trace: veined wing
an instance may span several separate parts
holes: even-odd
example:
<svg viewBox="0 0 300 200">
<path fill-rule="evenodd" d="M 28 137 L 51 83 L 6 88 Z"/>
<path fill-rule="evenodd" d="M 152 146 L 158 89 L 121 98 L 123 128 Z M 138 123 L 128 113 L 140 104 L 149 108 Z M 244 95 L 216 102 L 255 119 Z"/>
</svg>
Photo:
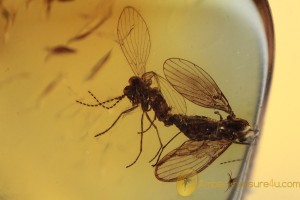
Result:
<svg viewBox="0 0 300 200">
<path fill-rule="evenodd" d="M 186 114 L 187 109 L 186 104 L 184 99 L 170 84 L 166 79 L 160 76 L 158 76 L 158 81 L 160 88 L 161 91 L 165 100 L 166 100 L 168 105 L 171 107 L 171 111 L 169 111 L 173 114 Z"/>
<path fill-rule="evenodd" d="M 202 69 L 202 68 L 191 62 L 183 59 L 177 58 L 170 58 L 165 61 L 164 66 L 164 72 L 167 79 L 176 90 L 187 99 L 196 104 L 204 107 L 222 110 L 233 116 L 235 116 L 226 98 L 215 82 L 209 74 Z"/>
<path fill-rule="evenodd" d="M 206 168 L 227 149 L 232 143 L 232 142 L 224 140 L 213 141 L 207 140 L 202 141 L 188 140 L 179 147 L 170 152 L 161 159 L 156 165 L 155 170 L 155 177 L 161 181 L 168 182 L 173 182 L 191 177 L 197 174 Z"/>
<path fill-rule="evenodd" d="M 119 18 L 117 30 L 118 40 L 123 53 L 132 69 L 135 75 L 141 77 L 145 72 L 145 67 L 147 60 L 149 56 L 150 48 L 151 45 L 149 31 L 147 26 L 143 18 L 135 8 L 131 7 L 125 7 L 122 12 Z"/>
<path fill-rule="evenodd" d="M 187 109 L 186 105 L 185 100 L 182 95 L 177 92 L 166 79 L 152 71 L 151 71 L 144 73 L 142 76 L 142 78 L 145 83 L 152 84 L 152 86 L 158 86 L 160 90 L 169 107 L 171 108 L 171 113 L 174 114 L 186 114 Z"/>
<path fill-rule="evenodd" d="M 184 99 L 170 84 L 166 79 L 161 76 L 157 75 L 156 74 L 156 79 L 161 91 L 163 96 L 167 103 L 171 108 L 171 113 L 174 114 L 186 114 L 187 109 L 186 104 Z"/>
</svg>

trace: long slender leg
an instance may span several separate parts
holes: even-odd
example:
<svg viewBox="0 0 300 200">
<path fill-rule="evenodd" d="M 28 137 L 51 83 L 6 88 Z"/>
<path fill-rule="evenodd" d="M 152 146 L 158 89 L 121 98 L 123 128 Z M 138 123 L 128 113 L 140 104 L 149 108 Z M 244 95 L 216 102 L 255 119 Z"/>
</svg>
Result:
<svg viewBox="0 0 300 200">
<path fill-rule="evenodd" d="M 160 144 L 160 147 L 156 154 L 149 162 L 152 162 L 158 155 L 160 151 L 163 147 L 163 146 L 159 132 L 157 127 L 150 118 L 147 112 L 146 115 L 146 116 L 149 121 L 155 129 L 157 134 L 158 139 Z"/>
<path fill-rule="evenodd" d="M 141 135 L 140 140 L 140 150 L 138 155 L 134 161 L 130 164 L 127 166 L 125 167 L 128 168 L 132 166 L 132 165 L 136 163 L 142 152 L 143 137 L 143 133 L 144 133 L 143 129 L 143 125 L 144 115 L 146 112 L 143 112 L 141 119 L 141 128 L 140 137 Z"/>
<path fill-rule="evenodd" d="M 179 132 L 174 136 L 160 149 L 160 153 L 158 154 L 157 152 L 158 155 L 156 163 L 153 165 L 152 164 L 153 167 L 157 165 L 156 164 L 160 161 L 159 160 L 162 154 L 164 149 L 168 146 L 169 143 L 170 145 L 171 141 L 173 141 L 181 132 L 182 131 Z M 155 157 L 150 161 L 151 162 Z"/>
<path fill-rule="evenodd" d="M 97 137 L 103 134 L 104 134 L 110 130 L 117 122 L 123 115 L 132 111 L 138 107 L 137 105 L 135 106 L 134 106 L 122 112 L 112 124 L 111 126 L 104 131 L 100 133 L 99 133 L 93 137 Z"/>
<path fill-rule="evenodd" d="M 155 115 L 153 120 L 149 120 L 150 124 L 148 128 L 144 130 L 143 133 L 144 133 L 150 130 L 150 129 L 153 125 L 155 120 L 156 120 L 156 115 Z M 139 134 L 142 133 L 142 132 L 138 132 Z"/>
</svg>

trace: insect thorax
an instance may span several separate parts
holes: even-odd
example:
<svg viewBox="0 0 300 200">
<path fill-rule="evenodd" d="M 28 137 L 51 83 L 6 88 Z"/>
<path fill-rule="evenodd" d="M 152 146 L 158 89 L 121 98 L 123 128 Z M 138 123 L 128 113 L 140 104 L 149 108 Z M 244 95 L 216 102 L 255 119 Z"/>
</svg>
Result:
<svg viewBox="0 0 300 200">
<path fill-rule="evenodd" d="M 164 125 L 169 126 L 173 124 L 172 122 L 171 124 L 169 119 L 171 115 L 170 113 L 171 109 L 168 105 L 161 92 L 158 88 L 152 88 L 150 89 L 149 90 L 149 103 L 159 121 L 165 122 L 164 123 Z"/>
<path fill-rule="evenodd" d="M 142 108 L 144 111 L 148 109 L 147 101 L 148 97 L 148 90 L 149 86 L 146 85 L 142 80 L 142 79 L 136 76 L 134 76 L 129 79 L 129 85 L 125 87 L 123 91 L 124 95 L 128 98 L 133 105 L 136 105 L 141 104 Z"/>
</svg>

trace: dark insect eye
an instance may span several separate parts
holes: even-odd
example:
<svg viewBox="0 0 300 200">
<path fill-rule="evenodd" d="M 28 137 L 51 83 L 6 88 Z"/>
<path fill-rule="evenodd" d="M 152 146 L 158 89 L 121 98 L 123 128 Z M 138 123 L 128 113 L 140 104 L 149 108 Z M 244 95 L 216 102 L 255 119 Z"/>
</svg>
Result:
<svg viewBox="0 0 300 200">
<path fill-rule="evenodd" d="M 123 91 L 123 93 L 127 95 L 131 93 L 131 87 L 130 86 L 126 86 Z"/>
<path fill-rule="evenodd" d="M 132 77 L 129 79 L 129 83 L 132 85 L 138 85 L 142 82 L 141 81 L 139 77 L 134 77 L 136 76 Z"/>
</svg>

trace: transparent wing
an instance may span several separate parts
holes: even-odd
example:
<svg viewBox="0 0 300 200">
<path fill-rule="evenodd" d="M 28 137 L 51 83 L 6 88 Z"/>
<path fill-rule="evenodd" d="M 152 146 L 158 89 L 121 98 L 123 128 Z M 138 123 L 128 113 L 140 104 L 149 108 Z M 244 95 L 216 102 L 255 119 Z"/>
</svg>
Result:
<svg viewBox="0 0 300 200">
<path fill-rule="evenodd" d="M 123 53 L 132 69 L 135 75 L 141 77 L 145 72 L 145 67 L 147 60 L 149 56 L 150 48 L 151 45 L 149 31 L 147 26 L 143 18 L 135 8 L 131 7 L 125 7 L 122 12 L 119 18 L 117 30 L 118 40 Z"/>
<path fill-rule="evenodd" d="M 159 75 L 158 83 L 159 81 L 160 88 L 164 98 L 167 102 L 167 103 L 171 108 L 171 113 L 174 114 L 186 114 L 187 109 L 185 101 L 183 97 L 175 90 L 174 89 L 166 79 L 160 76 Z"/>
<path fill-rule="evenodd" d="M 197 174 L 203 170 L 207 167 L 227 149 L 232 143 L 229 141 L 224 140 L 212 141 L 209 140 L 201 141 L 188 140 L 179 147 L 170 152 L 161 159 L 157 164 L 155 170 L 155 177 L 161 181 L 168 182 L 172 182 L 188 178 L 193 176 Z"/>
<path fill-rule="evenodd" d="M 173 114 L 186 114 L 187 109 L 186 105 L 185 100 L 170 84 L 166 79 L 152 71 L 148 71 L 150 72 L 145 72 L 142 76 L 142 78 L 145 83 L 152 84 L 152 86 L 157 86 L 160 90 L 169 107 L 171 107 L 171 111 L 169 111 Z"/>
<path fill-rule="evenodd" d="M 222 110 L 226 112 L 231 115 L 234 115 L 230 106 L 226 98 L 215 82 L 210 75 L 206 72 L 200 67 L 189 61 L 183 59 L 177 58 L 170 58 L 165 61 L 164 66 L 164 72 L 167 79 L 176 90 L 187 99 L 196 104 L 204 107 Z"/>
<path fill-rule="evenodd" d="M 174 114 L 186 114 L 187 109 L 185 101 L 183 97 L 175 90 L 174 89 L 166 79 L 158 75 L 157 74 L 156 78 L 159 86 L 164 98 L 169 106 L 171 107 L 171 113 Z"/>
</svg>

